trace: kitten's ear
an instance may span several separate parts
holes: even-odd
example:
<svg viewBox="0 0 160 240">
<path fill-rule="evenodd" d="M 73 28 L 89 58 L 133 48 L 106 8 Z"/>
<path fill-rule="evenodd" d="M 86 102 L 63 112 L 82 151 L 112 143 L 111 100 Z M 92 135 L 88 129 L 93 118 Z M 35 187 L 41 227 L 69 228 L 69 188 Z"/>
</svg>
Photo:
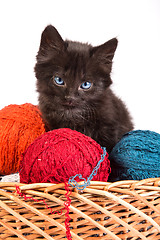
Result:
<svg viewBox="0 0 160 240">
<path fill-rule="evenodd" d="M 105 70 L 111 71 L 112 64 L 112 60 L 117 47 L 118 41 L 116 38 L 114 38 L 110 40 L 99 46 L 95 47 L 91 50 L 91 57 L 96 60 L 97 63 Z"/>
<path fill-rule="evenodd" d="M 51 25 L 50 25 L 46 27 L 42 33 L 41 38 L 40 46 L 39 51 L 37 56 L 37 60 L 44 60 L 42 61 L 49 59 L 50 56 L 53 55 L 54 52 L 59 53 L 57 52 L 63 51 L 65 45 L 63 40 L 62 38 L 56 29 L 56 28 Z"/>
</svg>

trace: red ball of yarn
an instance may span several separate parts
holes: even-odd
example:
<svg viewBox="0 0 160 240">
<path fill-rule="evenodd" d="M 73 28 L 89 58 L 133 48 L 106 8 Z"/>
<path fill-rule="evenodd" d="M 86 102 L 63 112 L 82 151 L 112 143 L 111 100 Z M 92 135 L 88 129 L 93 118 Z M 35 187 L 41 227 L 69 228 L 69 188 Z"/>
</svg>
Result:
<svg viewBox="0 0 160 240">
<path fill-rule="evenodd" d="M 28 148 L 23 155 L 23 157 L 20 166 L 20 182 L 25 183 L 49 182 L 56 183 L 65 182 L 69 180 L 69 178 L 77 174 L 82 174 L 83 178 L 87 178 L 91 174 L 93 169 L 101 158 L 103 151 L 99 144 L 95 141 L 89 137 L 83 134 L 71 129 L 62 128 L 62 129 L 53 130 L 42 135 L 35 140 Z M 92 180 L 101 181 L 107 181 L 109 176 L 110 168 L 110 163 L 106 155 L 102 163 L 101 163 L 97 173 Z"/>
<path fill-rule="evenodd" d="M 39 111 L 38 107 L 28 103 L 20 105 L 10 105 L 3 108 L 0 112 L 0 175 L 5 175 L 15 173 L 19 170 L 19 164 L 21 159 L 21 155 L 32 142 L 39 136 L 45 132 L 45 126 L 41 117 L 40 111 Z"/>
</svg>

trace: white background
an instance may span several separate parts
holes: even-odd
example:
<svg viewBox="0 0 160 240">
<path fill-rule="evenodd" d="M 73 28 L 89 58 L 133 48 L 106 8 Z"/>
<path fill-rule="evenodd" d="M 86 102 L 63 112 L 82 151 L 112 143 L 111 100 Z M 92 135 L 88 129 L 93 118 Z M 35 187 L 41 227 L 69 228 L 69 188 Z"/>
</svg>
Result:
<svg viewBox="0 0 160 240">
<path fill-rule="evenodd" d="M 160 0 L 58 0 L 1 0 L 0 3 L 0 109 L 9 104 L 21 104 L 29 102 L 37 105 L 36 81 L 33 70 L 35 62 L 35 57 L 39 47 L 41 33 L 48 23 L 54 25 L 58 30 L 64 39 L 68 39 L 86 42 L 96 45 L 101 44 L 114 37 L 119 38 L 119 43 L 114 60 L 112 75 L 113 85 L 113 89 L 117 95 L 123 99 L 130 111 L 134 121 L 135 129 L 147 129 L 160 132 L 160 69 Z"/>
</svg>

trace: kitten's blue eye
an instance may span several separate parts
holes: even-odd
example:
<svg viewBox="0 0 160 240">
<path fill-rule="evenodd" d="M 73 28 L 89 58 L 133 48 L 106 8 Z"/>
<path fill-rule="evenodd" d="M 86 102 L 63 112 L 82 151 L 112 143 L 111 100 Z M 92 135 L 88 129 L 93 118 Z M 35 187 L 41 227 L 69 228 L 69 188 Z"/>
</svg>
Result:
<svg viewBox="0 0 160 240">
<path fill-rule="evenodd" d="M 80 87 L 82 89 L 86 89 L 87 91 L 90 87 L 91 88 L 92 85 L 91 82 L 86 82 L 82 83 Z"/>
<path fill-rule="evenodd" d="M 54 80 L 57 85 L 62 85 L 60 86 L 64 85 L 64 81 L 59 77 L 54 77 Z"/>
</svg>

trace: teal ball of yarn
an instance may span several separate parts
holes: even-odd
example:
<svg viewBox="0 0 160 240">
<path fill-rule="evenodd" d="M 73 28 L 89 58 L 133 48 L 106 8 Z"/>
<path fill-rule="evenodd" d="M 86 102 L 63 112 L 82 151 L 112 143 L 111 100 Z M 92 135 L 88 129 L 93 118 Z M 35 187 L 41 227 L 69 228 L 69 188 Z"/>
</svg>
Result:
<svg viewBox="0 0 160 240">
<path fill-rule="evenodd" d="M 111 166 L 111 173 L 108 181 L 131 180 L 140 180 L 148 178 L 153 178 L 160 177 L 160 134 L 152 131 L 146 130 L 135 130 L 137 131 L 132 131 L 125 134 L 122 138 L 115 146 L 111 152 L 109 157 Z"/>
</svg>

